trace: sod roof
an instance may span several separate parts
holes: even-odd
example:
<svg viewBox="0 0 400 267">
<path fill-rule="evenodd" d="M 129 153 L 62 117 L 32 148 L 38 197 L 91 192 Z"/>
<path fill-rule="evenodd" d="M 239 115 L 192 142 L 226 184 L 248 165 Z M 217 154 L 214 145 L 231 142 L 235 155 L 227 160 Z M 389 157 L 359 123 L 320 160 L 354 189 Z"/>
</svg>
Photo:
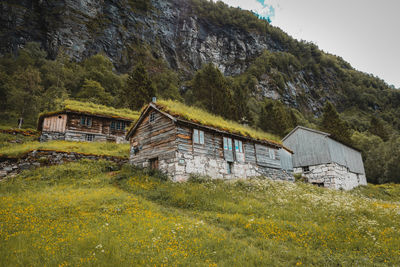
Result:
<svg viewBox="0 0 400 267">
<path fill-rule="evenodd" d="M 120 119 L 130 121 L 135 121 L 139 118 L 140 112 L 136 111 L 133 111 L 129 109 L 118 109 L 111 107 L 103 105 L 96 104 L 88 102 L 84 102 L 73 100 L 66 100 L 62 102 L 60 109 L 50 112 L 41 113 L 39 116 L 38 125 L 38 129 L 41 130 L 42 123 L 44 118 L 50 116 L 63 113 L 73 113 L 84 114 L 103 117 Z"/>
<path fill-rule="evenodd" d="M 283 147 L 279 137 L 272 134 L 261 131 L 238 123 L 233 121 L 227 120 L 219 116 L 211 114 L 204 110 L 196 107 L 192 107 L 176 101 L 168 100 L 157 100 L 157 103 L 152 103 L 143 108 L 142 112 L 148 110 L 149 105 L 154 105 L 159 110 L 169 114 L 175 118 L 191 122 L 196 124 L 214 128 L 225 132 L 245 137 L 278 145 L 278 146 Z M 127 138 L 133 133 L 135 126 L 133 124 L 131 128 L 128 132 Z M 137 123 L 141 123 L 138 120 Z"/>
</svg>

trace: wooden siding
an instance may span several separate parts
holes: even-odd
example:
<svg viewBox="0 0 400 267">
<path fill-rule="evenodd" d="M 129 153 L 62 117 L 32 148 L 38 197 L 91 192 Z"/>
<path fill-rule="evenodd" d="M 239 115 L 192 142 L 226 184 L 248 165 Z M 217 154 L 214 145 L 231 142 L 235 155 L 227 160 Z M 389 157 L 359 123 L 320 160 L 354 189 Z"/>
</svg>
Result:
<svg viewBox="0 0 400 267">
<path fill-rule="evenodd" d="M 330 138 L 327 139 L 328 144 L 332 161 L 340 165 L 345 166 L 352 172 L 361 174 L 365 174 L 361 153 L 345 145 Z"/>
<path fill-rule="evenodd" d="M 47 117 L 43 120 L 43 125 L 42 130 L 48 132 L 57 132 L 64 133 L 66 130 L 67 115 L 65 114 L 60 114 L 62 115 L 58 115 Z"/>
<path fill-rule="evenodd" d="M 293 167 L 299 167 L 317 165 L 321 164 L 330 163 L 331 161 L 328 144 L 327 143 L 327 136 L 300 128 L 283 141 L 284 145 L 290 149 L 294 152 L 293 159 Z"/>
<path fill-rule="evenodd" d="M 99 134 L 106 135 L 109 141 L 115 140 L 115 136 L 121 137 L 125 137 L 126 130 L 111 130 L 110 127 L 111 123 L 115 119 L 109 118 L 105 118 L 93 116 L 84 116 L 86 117 L 90 117 L 92 121 L 91 126 L 81 125 L 81 117 L 85 115 L 73 114 L 69 114 L 67 122 L 67 130 L 78 132 L 93 134 Z M 126 128 L 130 125 L 126 122 Z"/>
<path fill-rule="evenodd" d="M 155 111 L 151 111 L 156 113 L 153 122 L 149 121 L 149 113 L 143 120 L 130 140 L 133 149 L 138 149 L 137 153 L 132 155 L 132 160 L 138 163 L 147 161 L 153 158 L 157 158 L 160 160 L 174 158 L 177 148 L 176 144 L 177 134 L 177 129 L 175 124 L 171 120 L 160 113 Z M 188 139 L 182 138 L 186 141 Z"/>
<path fill-rule="evenodd" d="M 277 152 L 276 154 L 276 149 L 271 148 L 263 145 L 257 144 L 255 144 L 255 147 L 257 164 L 261 166 L 268 167 L 277 168 L 281 168 L 281 164 L 279 158 L 276 158 Z M 272 152 L 275 156 L 275 158 L 271 158 L 270 155 L 270 150 L 272 150 Z"/>
<path fill-rule="evenodd" d="M 353 172 L 363 174 L 365 173 L 361 153 L 343 144 L 332 139 L 324 133 L 306 130 L 308 129 L 299 128 L 284 140 L 283 142 L 285 146 L 294 151 L 293 160 L 293 166 L 294 168 L 298 167 L 311 166 L 329 163 L 333 163 L 333 162 L 346 167 Z"/>
<path fill-rule="evenodd" d="M 194 157 L 198 155 L 201 156 L 205 156 L 215 158 L 222 158 L 229 162 L 236 162 L 256 164 L 264 167 L 281 168 L 280 158 L 280 154 L 277 149 L 263 145 L 257 144 L 253 142 L 242 140 L 243 146 L 243 153 L 238 153 L 235 151 L 234 142 L 235 139 L 230 136 L 204 131 L 205 140 L 204 144 L 194 144 L 192 140 L 193 128 L 191 126 L 181 125 L 177 124 L 177 137 L 176 139 L 178 151 L 182 153 L 190 153 Z M 232 151 L 223 149 L 223 137 L 233 138 L 232 139 L 233 144 Z M 270 159 L 269 150 L 272 150 L 275 156 L 275 159 L 271 158 Z M 256 151 L 256 146 L 257 148 L 257 154 Z"/>
<path fill-rule="evenodd" d="M 287 171 L 293 171 L 292 156 L 292 154 L 284 149 L 279 149 L 280 160 L 281 164 L 281 168 Z"/>
</svg>

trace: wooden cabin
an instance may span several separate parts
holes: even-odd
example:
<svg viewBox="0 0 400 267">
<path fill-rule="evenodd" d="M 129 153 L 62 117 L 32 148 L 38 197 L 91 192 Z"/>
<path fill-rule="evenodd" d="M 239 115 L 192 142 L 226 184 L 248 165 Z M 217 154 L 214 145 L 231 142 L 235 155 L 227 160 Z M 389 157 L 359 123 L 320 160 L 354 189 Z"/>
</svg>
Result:
<svg viewBox="0 0 400 267">
<path fill-rule="evenodd" d="M 341 143 L 333 139 L 330 135 L 331 134 L 300 126 L 298 126 L 288 134 L 283 140 L 283 144 L 294 152 L 293 161 L 294 173 L 299 173 L 306 177 L 310 183 L 329 188 L 342 189 L 348 190 L 358 186 L 367 184 L 361 152 L 356 149 Z"/>
<path fill-rule="evenodd" d="M 56 140 L 79 141 L 83 141 L 118 142 L 116 143 L 126 142 L 125 137 L 127 130 L 133 121 L 138 118 L 138 114 L 132 111 L 115 109 L 100 105 L 89 103 L 85 103 L 77 101 L 66 100 L 62 110 L 41 114 L 38 123 L 38 130 L 41 131 L 40 141 Z"/>
<path fill-rule="evenodd" d="M 186 119 L 183 114 L 168 111 L 168 100 L 161 103 L 150 103 L 143 111 L 136 123 L 126 135 L 131 145 L 130 161 L 134 166 L 156 168 L 166 173 L 175 181 L 185 181 L 192 175 L 209 176 L 213 178 L 245 178 L 257 176 L 265 176 L 276 179 L 293 181 L 291 152 L 278 142 L 274 141 L 257 139 L 224 129 L 200 123 L 201 119 Z M 187 110 L 192 109 L 187 106 Z"/>
</svg>

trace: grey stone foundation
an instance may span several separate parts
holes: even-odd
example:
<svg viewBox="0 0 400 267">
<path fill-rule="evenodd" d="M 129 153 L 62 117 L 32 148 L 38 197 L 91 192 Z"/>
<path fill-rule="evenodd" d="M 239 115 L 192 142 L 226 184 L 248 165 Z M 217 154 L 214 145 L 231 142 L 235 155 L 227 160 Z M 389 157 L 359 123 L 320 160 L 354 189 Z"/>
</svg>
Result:
<svg viewBox="0 0 400 267">
<path fill-rule="evenodd" d="M 126 141 L 124 136 L 108 136 L 104 134 L 89 133 L 76 131 L 66 131 L 65 133 L 53 132 L 42 132 L 42 133 L 40 137 L 40 141 L 43 142 L 54 140 L 78 141 L 80 142 L 87 141 L 86 136 L 87 134 L 93 135 L 93 140 L 91 141 L 98 142 L 105 142 L 110 141 L 118 143 L 128 143 L 128 141 Z"/>
<path fill-rule="evenodd" d="M 158 168 L 162 171 L 168 174 L 172 181 L 187 181 L 192 174 L 195 175 L 208 176 L 214 179 L 226 179 L 247 178 L 260 176 L 264 176 L 276 180 L 294 181 L 293 174 L 284 170 L 264 167 L 249 163 L 244 163 L 234 162 L 232 168 L 232 172 L 228 174 L 228 164 L 223 158 L 210 158 L 206 156 L 194 156 L 188 153 L 171 152 L 158 156 Z M 131 163 L 136 166 L 145 168 L 150 167 L 148 159 L 137 160 L 133 161 L 131 157 Z"/>
<path fill-rule="evenodd" d="M 366 177 L 365 174 L 359 174 L 351 172 L 347 168 L 336 163 L 326 163 L 328 164 L 323 164 L 311 166 L 308 167 L 310 171 L 304 172 L 302 168 L 295 168 L 293 173 L 299 173 L 306 177 L 309 183 L 317 184 L 328 188 L 350 190 L 360 185 L 367 185 Z"/>
<path fill-rule="evenodd" d="M 53 132 L 42 132 L 40 138 L 40 142 L 44 142 L 54 140 L 65 140 L 65 133 Z"/>
</svg>

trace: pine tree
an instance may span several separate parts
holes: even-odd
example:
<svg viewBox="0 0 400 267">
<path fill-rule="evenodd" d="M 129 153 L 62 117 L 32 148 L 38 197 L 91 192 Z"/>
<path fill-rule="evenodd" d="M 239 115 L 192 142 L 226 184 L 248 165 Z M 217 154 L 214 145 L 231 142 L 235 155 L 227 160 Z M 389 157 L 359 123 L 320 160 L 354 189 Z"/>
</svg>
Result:
<svg viewBox="0 0 400 267">
<path fill-rule="evenodd" d="M 387 141 L 389 139 L 389 135 L 384 125 L 380 119 L 374 116 L 371 118 L 370 125 L 368 131 L 373 134 L 380 137 L 383 141 Z"/>
<path fill-rule="evenodd" d="M 151 101 L 151 98 L 155 96 L 155 89 L 151 80 L 150 79 L 146 70 L 142 64 L 138 64 L 134 69 L 127 79 L 127 84 L 123 91 L 123 95 L 121 96 L 125 101 L 125 105 L 131 109 L 137 110 L 143 107 L 143 106 Z"/>
<path fill-rule="evenodd" d="M 78 93 L 77 98 L 78 98 L 83 101 L 93 102 L 94 103 L 106 105 L 111 105 L 113 101 L 113 97 L 107 92 L 105 90 L 101 85 L 99 82 L 91 80 L 85 79 L 84 83 L 80 92 Z"/>
<path fill-rule="evenodd" d="M 338 113 L 334 106 L 328 101 L 325 106 L 320 127 L 324 131 L 331 134 L 332 138 L 333 138 L 345 144 L 352 145 L 351 136 L 351 131 L 347 123 L 340 118 Z"/>
<path fill-rule="evenodd" d="M 200 70 L 196 74 L 192 82 L 192 87 L 194 99 L 196 99 L 198 105 L 203 107 L 212 113 L 228 118 L 232 119 L 234 115 L 232 111 L 234 106 L 232 94 L 227 82 L 227 81 L 220 71 L 210 63 L 206 65 Z"/>
<path fill-rule="evenodd" d="M 259 119 L 259 127 L 263 130 L 280 136 L 284 136 L 289 130 L 295 126 L 297 121 L 292 111 L 286 109 L 282 103 L 278 101 L 267 101 L 261 111 Z"/>
</svg>

